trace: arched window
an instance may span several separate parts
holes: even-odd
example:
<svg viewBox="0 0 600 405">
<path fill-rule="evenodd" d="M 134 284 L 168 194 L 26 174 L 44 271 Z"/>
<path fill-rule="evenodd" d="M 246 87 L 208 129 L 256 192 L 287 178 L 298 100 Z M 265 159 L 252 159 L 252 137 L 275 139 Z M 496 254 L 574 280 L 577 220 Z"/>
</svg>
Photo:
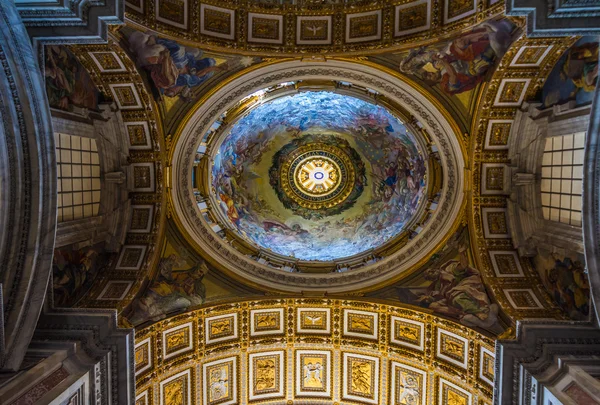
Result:
<svg viewBox="0 0 600 405">
<path fill-rule="evenodd" d="M 541 180 L 541 196 L 542 210 L 544 218 L 550 220 L 576 226 L 581 226 L 581 202 L 584 152 L 585 132 L 576 133 L 546 138 L 542 161 Z"/>
<path fill-rule="evenodd" d="M 510 186 L 507 192 L 510 196 L 507 207 L 510 232 L 514 245 L 522 256 L 535 256 L 539 250 L 556 251 L 572 255 L 583 252 L 582 221 L 582 189 L 584 148 L 589 121 L 590 105 L 578 106 L 572 101 L 564 104 L 542 109 L 539 104 L 525 104 L 517 113 L 511 127 L 508 146 L 511 172 Z"/>
<path fill-rule="evenodd" d="M 96 140 L 80 136 L 57 133 L 55 135 L 58 182 L 57 186 L 58 192 L 58 215 L 57 219 L 59 223 L 97 216 L 99 212 L 101 191 L 100 170 L 100 162 Z"/>
</svg>

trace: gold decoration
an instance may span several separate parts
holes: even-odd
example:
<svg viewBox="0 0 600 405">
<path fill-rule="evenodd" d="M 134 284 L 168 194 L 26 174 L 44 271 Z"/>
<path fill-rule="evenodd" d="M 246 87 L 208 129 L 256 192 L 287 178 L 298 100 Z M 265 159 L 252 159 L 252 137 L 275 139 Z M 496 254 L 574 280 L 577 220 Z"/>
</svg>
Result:
<svg viewBox="0 0 600 405">
<path fill-rule="evenodd" d="M 325 157 L 319 158 L 311 157 L 302 162 L 296 169 L 294 177 L 296 186 L 303 190 L 307 195 L 327 195 L 334 191 L 340 184 L 340 170 L 338 165 L 332 160 Z"/>
</svg>

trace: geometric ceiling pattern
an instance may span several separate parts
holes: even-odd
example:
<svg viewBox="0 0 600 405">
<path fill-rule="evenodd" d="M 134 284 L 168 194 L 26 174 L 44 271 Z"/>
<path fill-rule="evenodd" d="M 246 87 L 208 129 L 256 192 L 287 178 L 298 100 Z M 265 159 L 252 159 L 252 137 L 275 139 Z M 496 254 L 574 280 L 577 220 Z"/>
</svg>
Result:
<svg viewBox="0 0 600 405">
<path fill-rule="evenodd" d="M 470 405 L 491 403 L 494 374 L 494 351 L 493 340 L 466 327 L 423 312 L 396 306 L 346 300 L 296 298 L 274 298 L 246 301 L 210 306 L 173 317 L 136 331 L 135 362 L 136 360 L 137 405 L 246 404 L 285 404 L 310 402 L 316 404 L 457 404 Z"/>
<path fill-rule="evenodd" d="M 506 53 L 482 95 L 477 115 L 473 121 L 471 144 L 473 151 L 472 184 L 472 215 L 470 219 L 475 236 L 478 268 L 482 270 L 496 299 L 509 316 L 514 319 L 559 316 L 542 284 L 538 273 L 529 260 L 520 257 L 512 242 L 508 225 L 507 201 L 510 195 L 509 180 L 512 175 L 508 152 L 511 138 L 520 135 L 511 129 L 516 113 L 525 100 L 533 99 L 564 52 L 575 42 L 573 38 L 557 39 L 536 39 L 521 37 Z"/>
<path fill-rule="evenodd" d="M 126 133 L 127 143 L 129 147 L 127 161 L 133 170 L 132 189 L 129 195 L 131 202 L 131 220 L 126 226 L 127 231 L 123 245 L 117 255 L 95 281 L 93 287 L 78 304 L 80 306 L 106 308 L 123 308 L 135 297 L 143 279 L 155 268 L 158 259 L 156 246 L 160 241 L 166 214 L 164 207 L 163 169 L 165 165 L 164 138 L 155 105 L 147 90 L 141 77 L 132 61 L 112 37 L 107 45 L 71 46 L 71 50 L 90 75 L 96 86 L 106 99 L 112 100 L 112 108 L 119 111 Z"/>
<path fill-rule="evenodd" d="M 238 1 L 160 0 L 130 0 L 125 2 L 128 19 L 135 24 L 152 29 L 162 34 L 204 44 L 207 49 L 217 48 L 237 52 L 252 52 L 267 55 L 279 56 L 283 53 L 297 56 L 308 53 L 351 54 L 355 52 L 369 52 L 397 47 L 411 47 L 471 26 L 503 11 L 505 5 L 500 1 L 478 2 L 469 0 L 459 2 L 448 0 L 443 1 L 417 0 L 395 4 L 386 1 L 370 2 L 351 1 L 303 2 Z"/>
</svg>

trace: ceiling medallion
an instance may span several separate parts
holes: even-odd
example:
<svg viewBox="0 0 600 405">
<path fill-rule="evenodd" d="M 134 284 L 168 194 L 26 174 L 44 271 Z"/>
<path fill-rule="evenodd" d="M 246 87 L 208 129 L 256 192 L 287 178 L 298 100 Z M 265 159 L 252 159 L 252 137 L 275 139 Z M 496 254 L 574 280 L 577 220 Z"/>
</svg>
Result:
<svg viewBox="0 0 600 405">
<path fill-rule="evenodd" d="M 309 134 L 293 140 L 278 151 L 273 158 L 273 164 L 270 170 L 270 183 L 280 200 L 286 208 L 290 209 L 296 214 L 308 219 L 337 214 L 353 206 L 356 200 L 361 194 L 366 184 L 365 177 L 365 168 L 360 156 L 350 145 L 347 141 L 337 136 L 324 134 L 313 135 Z"/>
<path fill-rule="evenodd" d="M 294 183 L 296 187 L 305 194 L 311 196 L 315 196 L 328 195 L 336 190 L 340 183 L 341 175 L 341 170 L 335 161 L 324 156 L 319 156 L 324 152 L 316 151 L 314 156 L 304 157 L 294 170 Z"/>
</svg>

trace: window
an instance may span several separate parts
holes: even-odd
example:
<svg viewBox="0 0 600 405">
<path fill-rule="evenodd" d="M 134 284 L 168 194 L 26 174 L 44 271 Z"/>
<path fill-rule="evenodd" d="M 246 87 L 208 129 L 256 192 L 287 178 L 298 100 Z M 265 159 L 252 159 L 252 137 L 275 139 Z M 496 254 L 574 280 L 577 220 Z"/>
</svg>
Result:
<svg viewBox="0 0 600 405">
<path fill-rule="evenodd" d="M 100 165 L 96 142 L 95 139 L 55 133 L 58 179 L 58 222 L 64 222 L 98 215 L 100 199 Z"/>
<path fill-rule="evenodd" d="M 584 152 L 585 131 L 572 134 L 547 138 L 544 150 L 542 164 L 541 197 L 543 214 L 546 219 L 576 226 L 581 226 L 582 185 Z"/>
</svg>

